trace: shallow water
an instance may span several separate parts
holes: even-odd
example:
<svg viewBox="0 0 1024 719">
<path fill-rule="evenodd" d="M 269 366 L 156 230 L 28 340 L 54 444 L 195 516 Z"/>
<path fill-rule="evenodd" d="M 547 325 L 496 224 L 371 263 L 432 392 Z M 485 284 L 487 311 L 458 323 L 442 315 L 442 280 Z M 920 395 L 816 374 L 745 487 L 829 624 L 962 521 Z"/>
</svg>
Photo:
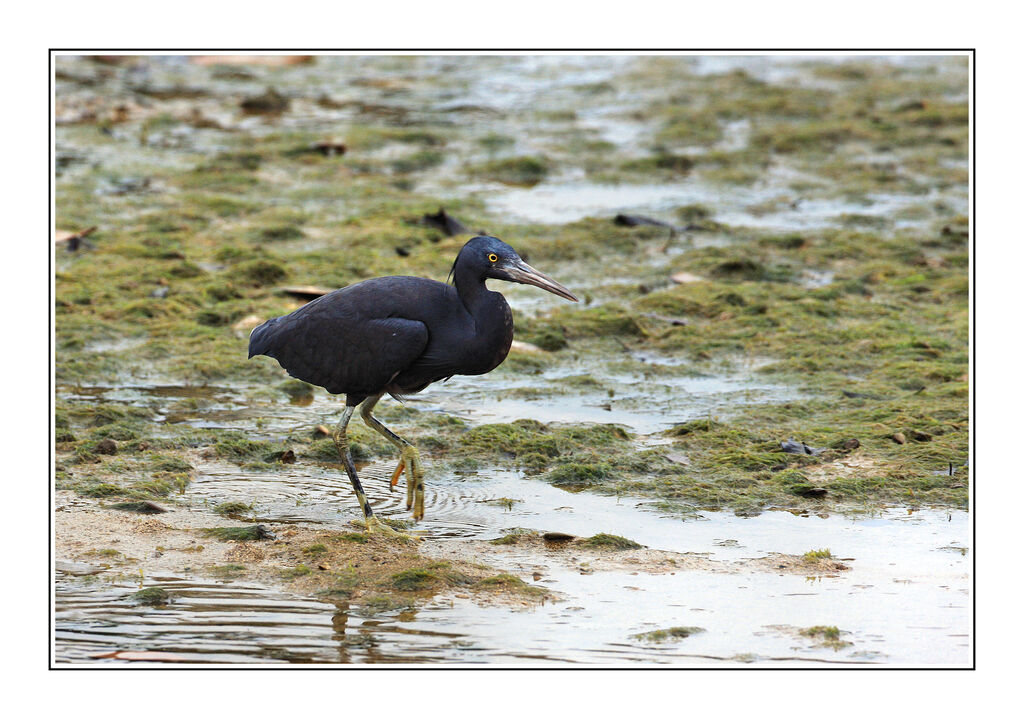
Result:
<svg viewBox="0 0 1024 719">
<path fill-rule="evenodd" d="M 667 184 L 605 184 L 583 181 L 542 183 L 528 189 L 488 188 L 487 203 L 489 211 L 519 222 L 556 224 L 573 222 L 592 216 L 613 216 L 618 213 L 652 213 L 661 221 L 674 222 L 671 210 L 681 206 L 700 204 L 711 209 L 716 220 L 732 226 L 786 230 L 820 229 L 841 224 L 844 216 L 855 215 L 888 220 L 901 210 L 928 205 L 929 199 L 934 203 L 940 196 L 927 197 L 891 193 L 867 196 L 856 202 L 835 198 L 804 198 L 791 191 L 782 180 L 753 187 L 735 187 L 724 193 L 720 187 L 695 181 Z M 893 224 L 898 227 L 924 225 L 933 217 L 926 215 L 920 219 L 898 219 Z M 957 198 L 956 207 L 966 212 L 966 195 Z M 766 206 L 778 207 L 770 212 L 760 209 Z"/>
<path fill-rule="evenodd" d="M 600 361 L 562 358 L 538 374 L 495 373 L 479 376 L 457 376 L 449 382 L 433 384 L 422 393 L 405 398 L 409 406 L 425 411 L 452 414 L 473 424 L 509 422 L 528 418 L 549 422 L 621 424 L 639 435 L 658 433 L 677 424 L 701 417 L 725 415 L 736 405 L 793 401 L 806 394 L 798 388 L 769 382 L 755 374 L 759 363 L 745 360 L 742 365 L 712 374 L 681 374 L 676 371 L 682 361 L 676 357 L 626 352 Z M 341 398 L 316 390 L 310 402 L 283 402 L 272 395 L 249 396 L 238 386 L 126 383 L 107 385 L 62 385 L 57 388 L 63 399 L 122 403 L 151 408 L 157 422 L 207 428 L 237 429 L 260 435 L 277 430 L 291 430 L 334 422 L 343 405 Z M 599 385 L 565 389 L 564 379 L 585 376 L 601 379 Z"/>
<path fill-rule="evenodd" d="M 446 662 L 695 662 L 967 664 L 971 659 L 970 524 L 967 513 L 893 509 L 860 518 L 806 515 L 772 510 L 746 519 L 723 512 L 703 512 L 688 521 L 660 515 L 635 498 L 570 493 L 512 471 L 494 470 L 471 475 L 433 474 L 428 463 L 426 520 L 417 528 L 429 537 L 426 551 L 447 557 L 446 541 L 496 538 L 503 529 L 518 527 L 588 536 L 601 532 L 620 533 L 655 549 L 701 554 L 721 568 L 654 575 L 625 571 L 583 573 L 567 552 L 507 549 L 487 558 L 490 563 L 530 580 L 532 574 L 562 599 L 534 608 L 483 607 L 451 595 L 440 595 L 416 610 L 363 617 L 360 607 L 300 599 L 265 587 L 182 577 L 153 579 L 146 585 L 165 587 L 175 600 L 165 609 L 138 608 L 127 600 L 138 584 L 61 578 L 57 585 L 57 659 L 78 662 L 106 649 L 166 650 L 197 661 Z M 212 503 L 244 496 L 255 504 L 254 515 L 264 522 L 300 522 L 340 529 L 359 513 L 350 489 L 337 468 L 296 465 L 271 474 L 246 473 L 228 464 L 203 464 L 188 491 L 192 498 Z M 798 554 L 825 546 L 852 568 L 838 576 L 804 577 L 753 570 L 730 570 L 725 563 L 780 553 Z M 368 496 L 383 515 L 405 516 L 403 494 L 387 491 L 392 462 L 377 462 L 360 469 Z M 851 645 L 837 650 L 815 646 L 795 630 L 816 625 L 837 625 Z M 699 626 L 706 630 L 675 644 L 649 645 L 631 635 L 672 626 Z"/>
</svg>

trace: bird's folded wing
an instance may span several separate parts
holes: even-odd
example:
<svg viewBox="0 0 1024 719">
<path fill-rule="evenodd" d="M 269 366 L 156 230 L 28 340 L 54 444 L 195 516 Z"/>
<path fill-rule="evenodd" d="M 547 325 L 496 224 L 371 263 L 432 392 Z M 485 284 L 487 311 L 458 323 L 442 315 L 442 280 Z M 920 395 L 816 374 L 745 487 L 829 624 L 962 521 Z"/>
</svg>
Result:
<svg viewBox="0 0 1024 719">
<path fill-rule="evenodd" d="M 382 391 L 394 376 L 411 365 L 422 353 L 428 342 L 429 337 L 426 325 L 418 321 L 395 317 L 375 318 L 353 317 L 342 314 L 313 312 L 305 315 L 282 317 L 279 322 L 265 330 L 264 343 L 268 348 L 260 353 L 276 358 L 292 377 L 326 388 L 331 393 L 371 394 Z"/>
</svg>

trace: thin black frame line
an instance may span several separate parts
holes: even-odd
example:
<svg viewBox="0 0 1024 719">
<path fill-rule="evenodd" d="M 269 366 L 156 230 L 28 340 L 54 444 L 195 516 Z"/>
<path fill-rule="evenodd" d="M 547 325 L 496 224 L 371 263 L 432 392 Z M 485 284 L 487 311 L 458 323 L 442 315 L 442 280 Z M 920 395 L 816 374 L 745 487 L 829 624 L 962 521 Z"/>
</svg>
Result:
<svg viewBox="0 0 1024 719">
<path fill-rule="evenodd" d="M 456 51 L 467 52 L 482 50 L 491 51 L 540 52 L 556 50 L 570 52 L 660 52 L 702 52 L 706 51 L 737 52 L 783 51 L 788 52 L 964 52 L 969 53 L 972 80 L 970 118 L 972 156 L 970 165 L 971 189 L 970 217 L 972 222 L 971 243 L 973 254 L 971 293 L 972 305 L 970 331 L 972 341 L 971 362 L 971 383 L 974 390 L 970 408 L 971 415 L 976 425 L 977 387 L 976 287 L 977 283 L 976 201 L 977 193 L 976 161 L 977 113 L 977 48 L 633 48 L 516 48 L 413 48 L 349 48 L 345 52 L 375 51 L 386 52 Z M 47 114 L 48 156 L 47 235 L 52 231 L 55 200 L 53 196 L 53 65 L 56 52 L 209 52 L 216 51 L 267 52 L 316 52 L 325 48 L 48 48 L 48 91 Z M 49 561 L 53 553 L 53 477 L 48 465 L 48 558 L 51 580 L 47 587 L 48 639 L 48 671 L 106 670 L 157 671 L 226 670 L 253 670 L 292 669 L 292 666 L 245 666 L 137 667 L 117 665 L 56 665 L 52 635 L 54 625 L 53 564 Z M 598 666 L 576 667 L 519 667 L 462 665 L 372 666 L 362 665 L 366 669 L 415 670 L 441 671 L 454 669 L 471 670 L 568 670 L 572 671 L 615 670 L 643 671 L 660 670 L 720 671 L 752 669 L 748 667 L 684 666 L 602 667 Z M 976 631 L 977 609 L 977 493 L 976 482 L 971 482 L 973 501 L 969 509 L 972 516 L 972 659 L 971 667 L 902 667 L 872 666 L 873 671 L 920 671 L 977 671 L 977 640 Z M 53 245 L 51 241 L 47 246 L 48 285 L 47 325 L 48 369 L 52 370 L 55 359 L 53 352 L 54 317 L 52 311 L 55 290 L 50 281 L 53 275 Z M 47 376 L 49 417 L 47 430 L 51 457 L 54 453 L 53 434 L 53 408 L 54 384 L 51 370 Z M 835 667 L 769 667 L 755 667 L 758 671 L 812 671 L 835 670 Z M 972 431 L 973 454 L 970 458 L 969 478 L 976 477 L 977 433 Z M 304 670 L 334 670 L 348 668 L 352 665 L 303 666 Z"/>
</svg>

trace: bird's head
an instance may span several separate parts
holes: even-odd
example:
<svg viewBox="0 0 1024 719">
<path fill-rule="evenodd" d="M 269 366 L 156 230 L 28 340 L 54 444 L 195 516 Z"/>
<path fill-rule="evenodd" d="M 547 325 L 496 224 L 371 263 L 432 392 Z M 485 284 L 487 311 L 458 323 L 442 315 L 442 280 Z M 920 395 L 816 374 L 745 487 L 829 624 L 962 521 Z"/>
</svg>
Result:
<svg viewBox="0 0 1024 719">
<path fill-rule="evenodd" d="M 511 246 L 495 237 L 485 236 L 477 236 L 467 242 L 459 253 L 453 265 L 451 275 L 458 276 L 457 269 L 465 268 L 483 279 L 491 278 L 536 286 L 566 299 L 577 302 L 578 298 L 565 287 L 551 278 L 527 264 Z"/>
</svg>

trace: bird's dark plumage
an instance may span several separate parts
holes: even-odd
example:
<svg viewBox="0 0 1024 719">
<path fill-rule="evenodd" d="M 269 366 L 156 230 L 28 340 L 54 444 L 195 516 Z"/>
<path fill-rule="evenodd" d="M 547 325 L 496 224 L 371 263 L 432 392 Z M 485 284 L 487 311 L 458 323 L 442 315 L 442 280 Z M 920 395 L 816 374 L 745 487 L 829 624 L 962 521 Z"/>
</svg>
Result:
<svg viewBox="0 0 1024 719">
<path fill-rule="evenodd" d="M 569 292 L 523 263 L 512 247 L 492 237 L 476 237 L 464 246 L 451 269 L 454 286 L 423 278 L 403 276 L 373 278 L 324 295 L 288 315 L 269 320 L 251 332 L 248 356 L 265 355 L 275 358 L 292 376 L 336 394 L 348 394 L 347 403 L 354 406 L 369 396 L 386 392 L 397 396 L 418 392 L 433 382 L 458 374 L 481 374 L 491 371 L 505 359 L 514 336 L 511 310 L 501 293 L 488 290 L 483 282 L 488 278 L 528 281 L 566 296 Z"/>
<path fill-rule="evenodd" d="M 287 315 L 269 320 L 251 331 L 248 356 L 265 355 L 276 359 L 292 376 L 336 394 L 346 394 L 346 406 L 334 438 L 370 530 L 380 527 L 367 500 L 349 451 L 347 426 L 357 405 L 365 422 L 397 447 L 402 457 L 392 478 L 392 488 L 403 471 L 408 475 L 407 509 L 415 506 L 413 518 L 423 517 L 423 474 L 416 448 L 384 426 L 371 413 L 383 393 L 400 396 L 421 391 L 431 383 L 458 374 L 472 375 L 490 372 L 506 358 L 513 339 L 513 316 L 502 294 L 486 289 L 486 279 L 498 279 L 534 285 L 576 302 L 570 291 L 524 262 L 512 247 L 494 237 L 480 236 L 468 241 L 456 258 L 450 276 L 452 285 L 418 277 L 400 276 L 374 278 L 328 293 Z"/>
</svg>

